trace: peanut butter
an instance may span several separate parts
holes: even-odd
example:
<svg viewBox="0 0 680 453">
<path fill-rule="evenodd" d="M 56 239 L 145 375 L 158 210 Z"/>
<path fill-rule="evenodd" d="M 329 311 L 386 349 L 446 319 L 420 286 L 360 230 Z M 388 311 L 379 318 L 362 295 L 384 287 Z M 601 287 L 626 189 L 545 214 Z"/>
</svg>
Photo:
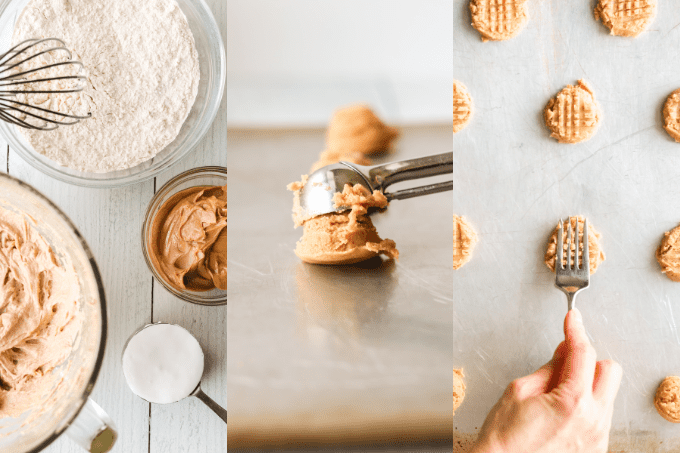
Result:
<svg viewBox="0 0 680 453">
<path fill-rule="evenodd" d="M 207 291 L 216 288 L 227 291 L 227 185 L 224 186 L 201 186 L 189 188 L 175 194 L 165 202 L 153 220 L 149 254 L 155 268 L 170 285 L 180 290 Z"/>
</svg>

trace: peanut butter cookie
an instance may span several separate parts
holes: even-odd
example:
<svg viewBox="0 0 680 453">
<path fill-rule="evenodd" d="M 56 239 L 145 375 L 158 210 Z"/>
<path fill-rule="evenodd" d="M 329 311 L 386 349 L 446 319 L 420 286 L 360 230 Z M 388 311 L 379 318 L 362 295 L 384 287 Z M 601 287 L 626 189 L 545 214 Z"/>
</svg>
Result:
<svg viewBox="0 0 680 453">
<path fill-rule="evenodd" d="M 667 132 L 676 142 L 680 142 L 680 89 L 677 89 L 668 97 L 663 109 L 664 123 L 664 127 Z"/>
<path fill-rule="evenodd" d="M 593 91 L 584 80 L 579 80 L 576 86 L 568 85 L 549 101 L 544 112 L 544 118 L 546 125 L 551 132 L 551 136 L 555 138 L 561 143 L 576 143 L 588 140 L 593 136 L 599 125 L 601 113 L 595 100 Z"/>
<path fill-rule="evenodd" d="M 458 269 L 468 262 L 471 258 L 474 247 L 477 242 L 477 236 L 471 225 L 467 222 L 465 218 L 454 215 L 453 218 L 453 268 Z"/>
<path fill-rule="evenodd" d="M 464 375 L 461 369 L 453 369 L 453 414 L 455 415 L 456 410 L 462 403 L 465 396 L 465 390 Z"/>
<path fill-rule="evenodd" d="M 454 80 L 453 83 L 453 133 L 457 133 L 465 127 L 472 117 L 472 99 L 465 85 L 458 81 Z"/>
<path fill-rule="evenodd" d="M 656 257 L 658 262 L 661 267 L 663 273 L 670 279 L 677 282 L 680 282 L 680 245 L 679 241 L 680 237 L 680 225 L 669 232 L 666 232 L 656 252 Z"/>
<path fill-rule="evenodd" d="M 675 423 L 680 423 L 680 377 L 676 376 L 667 376 L 661 383 L 658 388 L 654 398 L 654 404 L 659 414 L 668 421 Z"/>
<path fill-rule="evenodd" d="M 657 9 L 657 0 L 599 0 L 594 11 L 594 16 L 610 29 L 612 35 L 631 37 L 635 37 L 647 28 L 655 18 Z"/>
<path fill-rule="evenodd" d="M 605 261 L 605 256 L 601 248 L 600 241 L 601 236 L 593 227 L 589 222 L 588 229 L 589 260 L 591 276 L 595 272 L 601 262 Z M 558 224 L 550 237 L 545 255 L 545 264 L 551 271 L 555 272 L 555 267 L 557 243 L 557 233 L 559 228 Z M 575 231 L 576 221 L 579 223 L 579 258 L 583 259 L 583 246 L 584 216 L 570 217 L 571 228 Z M 568 234 L 568 223 L 563 223 L 563 235 L 564 241 L 563 245 L 564 257 L 563 264 L 566 265 L 567 250 L 566 245 Z M 572 243 L 571 246 L 573 251 L 576 244 Z"/>
<path fill-rule="evenodd" d="M 483 42 L 491 40 L 496 41 L 507 40 L 517 35 L 525 26 L 529 18 L 526 6 L 526 0 L 470 0 L 469 6 L 471 13 L 473 26 L 480 34 Z"/>
</svg>

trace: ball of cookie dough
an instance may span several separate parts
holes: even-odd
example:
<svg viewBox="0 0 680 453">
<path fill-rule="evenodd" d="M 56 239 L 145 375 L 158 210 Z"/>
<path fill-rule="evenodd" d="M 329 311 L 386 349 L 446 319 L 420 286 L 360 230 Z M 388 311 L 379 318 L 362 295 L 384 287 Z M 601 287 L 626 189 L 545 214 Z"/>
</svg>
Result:
<svg viewBox="0 0 680 453">
<path fill-rule="evenodd" d="M 668 421 L 675 423 L 680 423 L 680 377 L 676 376 L 667 376 L 661 383 L 658 388 L 654 398 L 654 404 L 659 414 Z"/>
<path fill-rule="evenodd" d="M 465 218 L 454 215 L 453 218 L 453 269 L 459 269 L 471 259 L 474 248 L 477 242 L 477 236 L 475 231 Z"/>
<path fill-rule="evenodd" d="M 465 127 L 472 117 L 472 99 L 465 85 L 455 80 L 453 82 L 453 133 L 457 133 Z"/>
<path fill-rule="evenodd" d="M 393 140 L 397 138 L 399 134 L 396 129 L 386 125 L 377 117 L 371 109 L 363 105 L 354 105 L 337 110 L 330 121 L 327 131 L 327 149 L 341 151 L 349 153 L 376 154 L 390 151 Z"/>
<path fill-rule="evenodd" d="M 545 124 L 551 132 L 551 136 L 555 138 L 561 143 L 576 143 L 588 140 L 596 133 L 601 117 L 601 112 L 595 100 L 593 91 L 584 80 L 579 80 L 576 86 L 568 85 L 549 101 L 544 111 Z"/>
<path fill-rule="evenodd" d="M 527 22 L 529 17 L 526 5 L 526 0 L 470 0 L 469 6 L 471 13 L 473 27 L 480 33 L 483 42 L 491 40 L 496 41 L 506 40 L 515 36 L 523 29 Z"/>
<path fill-rule="evenodd" d="M 657 0 L 600 0 L 595 8 L 594 13 L 595 19 L 600 21 L 610 29 L 612 35 L 631 37 L 636 37 L 650 25 L 656 16 L 657 6 Z"/>
<path fill-rule="evenodd" d="M 605 261 L 605 256 L 601 248 L 600 242 L 601 236 L 589 222 L 588 229 L 589 261 L 590 271 L 591 276 L 596 271 L 601 262 Z M 556 258 L 558 224 L 550 237 L 545 255 L 545 265 L 553 272 L 555 272 L 555 264 Z M 581 261 L 583 258 L 583 235 L 585 218 L 581 216 L 576 217 L 570 217 L 571 228 L 575 232 L 577 218 L 579 225 L 579 256 Z M 568 223 L 563 223 L 563 265 L 566 266 L 568 229 Z M 573 242 L 571 245 L 573 254 L 575 245 Z"/>
<path fill-rule="evenodd" d="M 462 371 L 463 370 L 453 369 L 453 413 L 455 416 L 455 410 L 459 408 L 462 403 L 465 396 L 465 388 L 464 375 Z"/>
<path fill-rule="evenodd" d="M 680 89 L 677 89 L 668 97 L 665 103 L 663 111 L 664 121 L 664 127 L 667 132 L 676 142 L 680 142 Z"/>
<path fill-rule="evenodd" d="M 656 251 L 656 258 L 664 274 L 670 279 L 680 283 L 680 226 L 678 226 L 670 231 L 665 233 L 663 238 L 659 246 Z"/>
</svg>

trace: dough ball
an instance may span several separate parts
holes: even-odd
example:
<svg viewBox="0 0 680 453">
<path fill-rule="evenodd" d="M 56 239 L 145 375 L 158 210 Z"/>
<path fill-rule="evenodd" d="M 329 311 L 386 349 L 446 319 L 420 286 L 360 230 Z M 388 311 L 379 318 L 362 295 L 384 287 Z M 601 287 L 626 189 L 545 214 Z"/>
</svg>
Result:
<svg viewBox="0 0 680 453">
<path fill-rule="evenodd" d="M 455 410 L 459 408 L 463 401 L 465 396 L 465 388 L 464 375 L 461 369 L 453 369 L 453 413 L 455 416 Z"/>
<path fill-rule="evenodd" d="M 664 127 L 667 132 L 676 142 L 680 142 L 680 89 L 677 89 L 668 97 L 663 109 L 664 123 Z"/>
<path fill-rule="evenodd" d="M 348 152 L 345 150 L 329 149 L 322 152 L 319 156 L 319 160 L 311 166 L 310 173 L 311 173 L 325 166 L 333 164 L 342 161 L 353 163 L 359 165 L 363 165 L 367 166 L 372 164 L 372 160 L 363 154 L 359 153 Z"/>
<path fill-rule="evenodd" d="M 568 85 L 549 101 L 544 111 L 545 124 L 551 132 L 551 136 L 555 138 L 561 143 L 576 143 L 588 140 L 596 133 L 601 117 L 601 113 L 595 100 L 593 91 L 584 80 L 579 80 L 576 86 Z"/>
<path fill-rule="evenodd" d="M 371 109 L 363 105 L 354 105 L 337 110 L 330 121 L 327 131 L 327 149 L 349 154 L 356 153 L 369 155 L 390 152 L 392 141 L 400 135 L 396 129 L 386 125 L 377 117 Z"/>
<path fill-rule="evenodd" d="M 453 132 L 456 133 L 463 129 L 471 119 L 472 115 L 472 99 L 465 85 L 455 80 L 453 82 Z"/>
<path fill-rule="evenodd" d="M 595 8 L 594 13 L 596 20 L 599 20 L 610 29 L 612 35 L 631 37 L 636 37 L 650 25 L 656 16 L 657 6 L 657 0 L 600 0 Z"/>
<path fill-rule="evenodd" d="M 590 223 L 588 229 L 589 258 L 590 270 L 591 275 L 595 272 L 600 263 L 605 260 L 605 256 L 601 248 L 600 242 L 601 236 Z M 559 228 L 558 224 L 550 237 L 545 255 L 545 263 L 550 270 L 555 272 L 555 266 L 557 242 L 557 233 Z M 570 218 L 571 226 L 575 233 L 575 229 L 577 218 L 579 225 L 579 258 L 583 259 L 583 235 L 585 218 L 580 216 Z M 568 224 L 564 222 L 563 227 L 563 250 L 564 258 L 563 263 L 566 265 L 567 252 Z M 573 242 L 571 245 L 573 253 L 574 247 Z"/>
<path fill-rule="evenodd" d="M 471 13 L 473 27 L 480 33 L 483 42 L 491 40 L 496 41 L 506 40 L 515 36 L 523 29 L 527 22 L 529 17 L 526 5 L 526 0 L 470 0 L 469 6 Z"/>
<path fill-rule="evenodd" d="M 661 267 L 663 273 L 670 279 L 677 282 L 680 282 L 680 246 L 679 242 L 680 236 L 680 225 L 669 232 L 666 232 L 656 252 L 656 257 L 658 262 Z"/>
<path fill-rule="evenodd" d="M 478 239 L 475 231 L 465 218 L 453 215 L 453 269 L 459 269 L 471 259 L 473 251 Z"/>
<path fill-rule="evenodd" d="M 680 377 L 676 376 L 667 376 L 661 383 L 658 388 L 654 398 L 654 404 L 659 414 L 668 421 L 675 423 L 680 423 Z"/>
</svg>

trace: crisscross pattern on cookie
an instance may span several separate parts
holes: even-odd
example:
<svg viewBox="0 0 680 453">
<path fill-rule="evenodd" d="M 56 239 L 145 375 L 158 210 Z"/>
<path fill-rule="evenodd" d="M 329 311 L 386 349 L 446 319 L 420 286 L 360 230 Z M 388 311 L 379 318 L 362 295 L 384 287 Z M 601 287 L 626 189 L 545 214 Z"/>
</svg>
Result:
<svg viewBox="0 0 680 453">
<path fill-rule="evenodd" d="M 653 20 L 656 14 L 657 0 L 600 0 L 596 8 L 595 13 L 596 17 L 612 30 L 612 34 L 631 37 L 640 34 Z"/>
<path fill-rule="evenodd" d="M 669 135 L 677 141 L 680 142 L 680 89 L 678 89 L 669 96 L 664 106 L 663 112 L 665 124 L 665 128 Z"/>
<path fill-rule="evenodd" d="M 552 132 L 552 136 L 564 143 L 574 143 L 586 140 L 593 135 L 598 125 L 598 108 L 591 93 L 580 86 L 573 86 L 569 85 L 559 92 L 557 96 L 553 98 L 546 109 L 545 117 L 547 126 Z"/>
<path fill-rule="evenodd" d="M 454 81 L 453 86 L 453 128 L 454 132 L 460 131 L 467 123 L 470 119 L 472 114 L 472 101 L 469 93 L 464 85 L 460 82 Z"/>
<path fill-rule="evenodd" d="M 470 8 L 472 13 L 473 24 L 477 30 L 481 33 L 484 38 L 495 40 L 500 40 L 507 39 L 515 35 L 522 27 L 527 19 L 527 15 L 525 7 L 526 0 L 471 0 Z"/>
</svg>

